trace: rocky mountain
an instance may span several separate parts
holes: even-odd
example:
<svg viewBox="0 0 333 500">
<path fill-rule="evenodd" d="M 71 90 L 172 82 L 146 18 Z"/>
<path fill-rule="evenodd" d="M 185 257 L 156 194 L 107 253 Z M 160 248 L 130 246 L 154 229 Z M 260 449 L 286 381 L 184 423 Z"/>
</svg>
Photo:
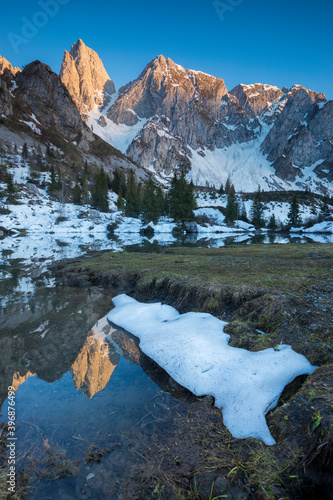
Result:
<svg viewBox="0 0 333 500">
<path fill-rule="evenodd" d="M 309 188 L 319 192 L 332 188 L 333 171 L 332 102 L 327 101 L 326 96 L 297 85 L 289 89 L 260 84 L 246 85 L 241 84 L 228 92 L 223 80 L 201 72 L 186 69 L 163 56 L 159 56 L 149 63 L 137 79 L 120 88 L 119 92 L 98 101 L 93 97 L 100 94 L 102 85 L 86 84 L 91 98 L 90 104 L 86 106 L 81 92 L 78 106 L 84 119 L 95 133 L 151 172 L 162 182 L 167 183 L 175 169 L 184 168 L 196 185 L 214 185 L 218 187 L 230 177 L 238 190 L 255 191 L 258 185 L 267 190 L 302 189 Z M 72 60 L 81 75 L 87 72 L 89 83 L 91 69 L 101 64 L 96 52 L 88 52 L 94 59 L 79 58 L 77 46 L 82 44 L 84 51 L 88 50 L 80 40 L 71 50 Z M 72 87 L 72 71 L 66 53 L 61 71 L 62 78 L 74 100 L 78 94 Z"/>
<path fill-rule="evenodd" d="M 104 67 L 102 62 L 96 52 L 86 46 L 80 38 L 71 48 L 71 52 L 65 51 L 60 72 L 60 78 L 69 91 L 83 118 L 87 118 L 90 111 L 94 109 L 95 105 L 102 106 L 107 105 L 111 97 L 115 92 L 115 86 L 113 82 L 109 77 Z"/>
<path fill-rule="evenodd" d="M 2 75 L 7 68 L 11 73 L 16 74 L 16 73 L 21 71 L 20 68 L 16 67 L 14 68 L 10 62 L 0 55 L 0 75 Z"/>
<path fill-rule="evenodd" d="M 133 168 L 143 177 L 152 172 L 157 180 L 167 185 L 175 170 L 183 168 L 196 185 L 213 185 L 219 188 L 229 177 L 239 191 L 255 191 L 259 184 L 263 190 L 289 190 L 310 189 L 318 193 L 333 192 L 333 102 L 326 99 L 325 95 L 295 84 L 291 89 L 262 84 L 240 85 L 228 92 L 224 80 L 198 71 L 185 69 L 164 56 L 158 56 L 147 65 L 137 79 L 124 86 L 117 92 L 97 53 L 78 40 L 64 56 L 59 78 L 49 67 L 37 61 L 26 66 L 22 73 L 1 57 L 0 94 L 0 119 L 7 118 L 29 126 L 33 135 L 39 140 L 50 141 L 55 134 L 86 155 L 103 162 L 107 170 L 119 166 Z"/>
<path fill-rule="evenodd" d="M 111 362 L 109 354 L 109 345 L 103 341 L 91 335 L 87 337 L 85 343 L 70 370 L 76 389 L 80 389 L 90 399 L 98 392 L 102 390 L 107 385 L 114 370 L 118 363 L 119 363 L 120 355 L 113 355 Z"/>
<path fill-rule="evenodd" d="M 64 162 L 70 165 L 74 162 L 81 164 L 87 161 L 98 166 L 103 165 L 108 172 L 116 167 L 127 169 L 132 168 L 138 172 L 138 176 L 144 176 L 145 172 L 132 163 L 126 156 L 98 137 L 84 121 L 70 93 L 57 74 L 52 71 L 50 67 L 39 61 L 35 61 L 25 66 L 21 72 L 2 57 L 3 71 L 0 75 L 0 147 L 6 151 L 14 145 L 21 148 L 25 141 L 29 147 L 39 144 L 44 152 L 47 145 L 55 148 L 62 156 Z M 113 86 L 105 82 L 104 87 L 109 89 Z"/>
</svg>

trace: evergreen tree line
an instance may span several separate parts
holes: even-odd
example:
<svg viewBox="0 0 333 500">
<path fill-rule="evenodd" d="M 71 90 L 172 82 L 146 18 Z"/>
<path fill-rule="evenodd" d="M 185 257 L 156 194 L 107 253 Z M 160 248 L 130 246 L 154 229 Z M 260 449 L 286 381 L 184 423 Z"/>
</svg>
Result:
<svg viewBox="0 0 333 500">
<path fill-rule="evenodd" d="M 274 213 L 267 222 L 265 218 L 265 205 L 262 198 L 262 193 L 259 185 L 257 192 L 254 195 L 253 201 L 248 218 L 247 215 L 244 202 L 236 198 L 234 186 L 231 184 L 228 197 L 227 206 L 225 212 L 225 221 L 232 223 L 238 220 L 249 222 L 259 229 L 266 227 L 269 229 L 273 230 L 277 229 L 279 225 Z M 301 224 L 300 209 L 300 205 L 296 195 L 294 195 L 289 207 L 287 223 L 294 226 Z M 316 217 L 317 221 L 321 221 L 330 216 L 331 212 L 328 204 L 329 199 L 325 197 L 319 211 L 313 207 L 312 213 Z"/>
<path fill-rule="evenodd" d="M 123 171 L 115 170 L 111 184 L 112 190 L 118 194 L 117 206 L 119 210 L 123 210 L 125 214 L 130 217 L 141 217 L 145 223 L 157 219 L 162 216 L 168 216 L 172 218 L 176 221 L 183 219 L 193 219 L 194 215 L 193 211 L 196 207 L 194 187 L 192 182 L 188 183 L 186 179 L 184 171 L 174 174 L 171 184 L 169 192 L 165 194 L 160 186 L 156 185 L 151 177 L 144 183 L 136 181 L 134 171 L 131 169 L 126 180 Z"/>
<path fill-rule="evenodd" d="M 73 203 L 80 205 L 86 205 L 90 203 L 94 208 L 105 213 L 109 211 L 109 206 L 108 193 L 111 186 L 109 177 L 105 172 L 103 166 L 94 177 L 93 182 L 93 188 L 89 190 L 89 181 L 91 177 L 91 173 L 87 163 L 85 162 L 83 174 L 76 183 L 73 190 L 72 197 Z M 51 172 L 51 185 L 52 183 L 52 170 Z"/>
</svg>

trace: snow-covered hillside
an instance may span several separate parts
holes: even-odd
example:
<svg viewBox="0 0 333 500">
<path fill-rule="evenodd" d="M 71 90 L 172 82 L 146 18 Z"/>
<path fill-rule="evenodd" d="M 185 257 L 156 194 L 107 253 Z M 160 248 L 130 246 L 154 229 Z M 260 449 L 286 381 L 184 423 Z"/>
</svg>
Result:
<svg viewBox="0 0 333 500">
<path fill-rule="evenodd" d="M 17 154 L 11 157 L 12 167 L 7 170 L 13 175 L 17 189 L 17 204 L 6 204 L 6 185 L 0 182 L 0 213 L 0 249 L 3 258 L 22 259 L 41 265 L 56 260 L 77 256 L 89 250 L 109 249 L 115 251 L 120 251 L 127 245 L 141 244 L 146 241 L 167 245 L 177 243 L 172 230 L 177 226 L 172 220 L 165 217 L 160 219 L 158 223 L 143 224 L 142 220 L 125 217 L 116 207 L 117 194 L 109 192 L 110 213 L 102 213 L 88 206 L 79 206 L 72 203 L 62 203 L 52 200 L 48 192 L 28 182 L 29 176 L 28 164 L 22 160 L 21 155 Z M 226 242 L 226 238 L 233 238 L 234 242 L 250 241 L 255 232 L 254 227 L 241 221 L 235 222 L 234 226 L 226 225 L 221 209 L 227 206 L 227 196 L 210 193 L 200 193 L 197 198 L 198 209 L 194 212 L 198 222 L 195 235 L 191 235 L 190 242 L 200 241 L 202 245 L 223 246 Z M 299 236 L 300 228 L 294 234 L 301 241 L 333 242 L 333 223 L 324 223 L 305 230 Z M 282 202 L 270 202 L 265 205 L 265 217 L 267 221 L 273 212 L 278 222 L 286 223 L 290 204 Z M 310 206 L 300 205 L 301 220 L 305 222 L 312 216 Z M 150 237 L 141 236 L 140 231 L 148 225 L 153 229 L 154 235 Z M 245 201 L 244 205 L 248 215 L 253 201 Z M 50 173 L 42 173 L 43 181 L 50 181 Z M 277 242 L 289 241 L 287 237 L 275 236 Z M 113 235 L 111 240 L 109 229 L 112 225 Z M 268 234 L 263 241 L 271 242 Z"/>
</svg>

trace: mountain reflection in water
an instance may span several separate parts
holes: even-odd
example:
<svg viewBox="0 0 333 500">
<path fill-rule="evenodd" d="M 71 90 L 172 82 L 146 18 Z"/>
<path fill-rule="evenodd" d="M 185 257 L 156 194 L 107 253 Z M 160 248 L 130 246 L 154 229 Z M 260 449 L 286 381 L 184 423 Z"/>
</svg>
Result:
<svg viewBox="0 0 333 500">
<path fill-rule="evenodd" d="M 8 295 L 2 294 L 3 306 L 0 310 L 0 396 L 2 421 L 6 421 L 8 385 L 16 388 L 17 444 L 17 466 L 23 471 L 35 463 L 35 469 L 26 471 L 32 480 L 30 498 L 81 498 L 83 490 L 91 492 L 84 498 L 115 498 L 131 475 L 133 469 L 139 462 L 143 447 L 147 446 L 152 436 L 163 436 L 173 423 L 175 414 L 184 414 L 193 396 L 173 382 L 171 378 L 141 352 L 134 337 L 109 325 L 105 316 L 111 307 L 112 294 L 96 289 L 78 289 L 63 287 L 47 287 L 42 283 L 36 285 L 30 284 L 27 293 L 18 290 L 19 281 L 8 283 Z M 51 450 L 61 450 L 61 459 L 78 461 L 78 466 L 72 467 L 74 475 L 49 481 L 45 475 L 46 454 Z M 111 449 L 112 453 L 103 459 L 103 471 L 98 463 L 87 463 L 86 456 L 91 446 L 101 449 Z M 89 488 L 85 487 L 89 473 Z"/>
</svg>

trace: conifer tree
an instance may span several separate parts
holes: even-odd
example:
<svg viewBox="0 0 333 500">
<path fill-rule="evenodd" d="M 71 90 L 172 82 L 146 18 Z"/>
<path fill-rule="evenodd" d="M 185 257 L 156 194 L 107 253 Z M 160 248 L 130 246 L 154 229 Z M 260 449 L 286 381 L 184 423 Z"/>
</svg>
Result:
<svg viewBox="0 0 333 500">
<path fill-rule="evenodd" d="M 225 218 L 226 222 L 228 222 L 233 223 L 237 218 L 238 213 L 237 215 L 238 208 L 234 189 L 230 189 L 230 192 L 229 192 L 227 205 L 225 213 Z"/>
<path fill-rule="evenodd" d="M 225 194 L 229 195 L 231 190 L 232 185 L 231 183 L 230 176 L 228 176 L 225 187 Z"/>
<path fill-rule="evenodd" d="M 28 159 L 29 155 L 27 144 L 25 141 L 22 148 L 22 158 L 27 159 Z"/>
<path fill-rule="evenodd" d="M 164 194 L 162 189 L 159 185 L 156 189 L 156 194 L 158 206 L 158 210 L 159 216 L 162 216 L 167 214 L 168 209 L 168 205 L 167 198 Z"/>
<path fill-rule="evenodd" d="M 194 185 L 192 181 L 189 184 L 186 180 L 185 173 L 183 169 L 180 174 L 179 178 L 175 172 L 172 180 L 168 198 L 169 204 L 169 211 L 170 215 L 175 221 L 179 221 L 181 219 L 193 219 L 194 215 L 193 211 L 196 207 L 196 200 L 195 196 Z"/>
<path fill-rule="evenodd" d="M 300 221 L 300 217 L 299 212 L 300 212 L 299 207 L 299 203 L 296 195 L 294 195 L 291 203 L 290 206 L 288 214 L 288 222 L 293 225 L 297 225 Z"/>
<path fill-rule="evenodd" d="M 256 228 L 260 228 L 265 226 L 264 211 L 264 204 L 262 200 L 261 188 L 258 185 L 258 189 L 254 196 L 253 202 L 252 206 L 250 210 L 250 218 L 252 223 Z"/>
<path fill-rule="evenodd" d="M 73 203 L 77 205 L 81 205 L 82 203 L 82 191 L 81 187 L 79 183 L 76 183 L 76 184 L 73 191 Z"/>
<path fill-rule="evenodd" d="M 141 212 L 141 184 L 137 184 L 134 172 L 132 168 L 129 173 L 128 180 L 126 185 L 125 200 L 126 201 L 125 210 L 126 215 L 133 217 L 138 217 Z"/>
<path fill-rule="evenodd" d="M 142 206 L 142 217 L 144 222 L 155 221 L 159 217 L 160 213 L 159 201 L 157 197 L 156 191 L 156 187 L 151 176 L 145 184 L 143 189 Z"/>
<path fill-rule="evenodd" d="M 9 172 L 7 172 L 5 176 L 6 187 L 6 191 L 8 196 L 12 196 L 15 195 L 16 191 L 17 191 L 14 183 L 14 179 L 13 175 Z"/>
<path fill-rule="evenodd" d="M 111 182 L 111 188 L 114 193 L 119 194 L 120 190 L 122 191 L 122 195 L 124 196 L 125 195 L 126 187 L 126 179 L 123 170 L 116 168 L 114 172 L 113 171 L 113 176 Z"/>
<path fill-rule="evenodd" d="M 107 178 L 103 167 L 102 167 L 96 178 L 95 185 L 92 194 L 92 203 L 93 207 L 103 212 L 108 212 L 109 210 L 108 195 L 108 191 Z"/>
<path fill-rule="evenodd" d="M 122 191 L 122 189 L 120 189 L 117 200 L 116 205 L 119 211 L 120 210 L 124 210 L 124 201 Z"/>
<path fill-rule="evenodd" d="M 328 203 L 328 199 L 329 198 L 325 197 L 321 206 L 319 215 L 320 219 L 324 219 L 330 216 L 331 212 Z"/>
<path fill-rule="evenodd" d="M 270 218 L 267 227 L 269 228 L 267 229 L 273 230 L 277 229 L 278 226 L 276 218 L 274 213 L 273 213 Z"/>
<path fill-rule="evenodd" d="M 46 155 L 48 159 L 52 159 L 55 158 L 54 152 L 49 146 L 48 144 L 46 150 Z"/>
<path fill-rule="evenodd" d="M 88 189 L 86 180 L 85 176 L 83 176 L 80 183 L 81 187 L 81 203 L 84 205 L 88 205 L 90 201 L 90 193 Z"/>
<path fill-rule="evenodd" d="M 36 163 L 38 168 L 41 169 L 43 166 L 43 154 L 40 146 L 39 144 L 37 149 L 36 156 Z"/>
<path fill-rule="evenodd" d="M 48 186 L 48 192 L 52 192 L 58 189 L 58 183 L 56 179 L 54 167 L 53 163 L 51 166 L 50 173 L 50 182 Z"/>
<path fill-rule="evenodd" d="M 242 201 L 238 203 L 239 213 L 239 217 L 238 215 L 239 220 L 246 222 L 248 222 L 247 212 L 246 209 L 245 205 L 243 201 Z"/>
</svg>

